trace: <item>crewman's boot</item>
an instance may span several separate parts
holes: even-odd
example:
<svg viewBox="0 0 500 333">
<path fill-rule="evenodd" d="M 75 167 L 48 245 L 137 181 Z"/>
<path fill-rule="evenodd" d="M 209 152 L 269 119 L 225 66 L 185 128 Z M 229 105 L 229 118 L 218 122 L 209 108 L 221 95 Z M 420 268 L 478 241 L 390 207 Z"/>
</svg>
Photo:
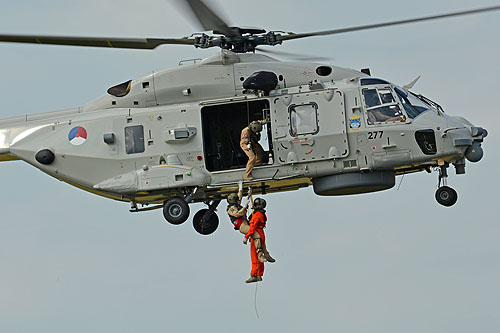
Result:
<svg viewBox="0 0 500 333">
<path fill-rule="evenodd" d="M 265 251 L 267 252 L 263 252 L 263 255 L 266 260 L 267 261 L 271 263 L 274 263 L 276 260 L 268 253 L 270 252 Z"/>
<path fill-rule="evenodd" d="M 263 263 L 268 261 L 268 260 L 265 255 L 263 251 L 260 249 L 258 249 L 257 252 L 257 257 L 258 261 L 263 262 Z"/>
<path fill-rule="evenodd" d="M 251 277 L 244 282 L 248 283 L 252 283 L 260 281 L 263 279 L 261 277 L 261 280 L 259 280 L 259 277 L 257 276 L 249 276 Z"/>
<path fill-rule="evenodd" d="M 257 277 L 259 282 L 263 280 L 262 276 L 259 276 Z"/>
</svg>

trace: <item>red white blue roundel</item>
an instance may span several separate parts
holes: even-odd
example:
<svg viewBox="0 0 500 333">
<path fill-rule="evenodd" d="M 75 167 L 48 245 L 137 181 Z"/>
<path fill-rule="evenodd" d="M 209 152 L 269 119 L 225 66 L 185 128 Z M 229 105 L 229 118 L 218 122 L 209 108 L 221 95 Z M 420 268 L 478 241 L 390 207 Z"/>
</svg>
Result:
<svg viewBox="0 0 500 333">
<path fill-rule="evenodd" d="M 68 139 L 72 145 L 80 145 L 82 144 L 86 141 L 87 137 L 87 133 L 86 129 L 80 126 L 75 126 L 77 127 L 72 128 L 69 133 L 68 135 Z"/>
</svg>

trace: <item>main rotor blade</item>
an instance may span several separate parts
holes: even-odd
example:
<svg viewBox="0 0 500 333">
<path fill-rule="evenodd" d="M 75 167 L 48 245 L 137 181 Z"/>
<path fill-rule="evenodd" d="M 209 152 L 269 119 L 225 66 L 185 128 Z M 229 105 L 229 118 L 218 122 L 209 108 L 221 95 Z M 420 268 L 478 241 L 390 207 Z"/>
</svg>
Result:
<svg viewBox="0 0 500 333">
<path fill-rule="evenodd" d="M 188 4 L 193 13 L 197 18 L 200 23 L 205 30 L 217 31 L 220 32 L 226 36 L 232 37 L 237 35 L 214 11 L 201 0 L 183 0 Z"/>
<path fill-rule="evenodd" d="M 0 35 L 0 42 L 24 43 L 39 44 L 61 45 L 76 46 L 99 47 L 121 48 L 136 49 L 153 49 L 161 45 L 168 44 L 194 45 L 194 39 L 180 38 L 174 39 L 176 38 L 159 39 L 153 38 L 111 38 L 89 37 L 50 36 L 20 35 Z"/>
<path fill-rule="evenodd" d="M 411 19 L 394 21 L 390 22 L 366 25 L 352 27 L 339 29 L 320 31 L 315 32 L 294 34 L 295 33 L 290 33 L 290 35 L 281 36 L 277 36 L 277 39 L 282 41 L 302 38 L 316 36 L 320 36 L 337 34 L 355 31 L 366 30 L 389 26 L 406 24 L 410 23 L 433 20 L 466 15 L 482 13 L 491 11 L 495 11 L 500 10 L 500 6 L 492 6 L 494 7 L 489 7 L 472 10 L 450 13 L 438 15 L 423 17 Z"/>
</svg>

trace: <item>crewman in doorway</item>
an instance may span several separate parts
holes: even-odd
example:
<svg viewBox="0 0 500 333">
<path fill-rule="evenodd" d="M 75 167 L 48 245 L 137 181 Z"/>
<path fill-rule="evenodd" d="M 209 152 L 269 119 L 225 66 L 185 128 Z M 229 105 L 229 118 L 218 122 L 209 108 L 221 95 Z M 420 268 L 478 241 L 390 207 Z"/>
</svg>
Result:
<svg viewBox="0 0 500 333">
<path fill-rule="evenodd" d="M 264 262 L 259 261 L 257 248 L 254 240 L 251 236 L 256 232 L 260 235 L 260 239 L 263 249 L 265 249 L 266 245 L 264 229 L 266 226 L 267 218 L 265 209 L 266 205 L 266 201 L 261 198 L 256 198 L 253 203 L 253 212 L 249 223 L 250 227 L 243 241 L 245 245 L 250 237 L 251 248 L 250 249 L 252 267 L 250 278 L 245 281 L 246 283 L 250 283 L 262 281 L 262 277 L 264 272 Z M 267 254 L 266 259 L 270 262 L 275 262 L 275 260 Z"/>
<path fill-rule="evenodd" d="M 246 172 L 244 178 L 247 182 L 252 180 L 252 171 L 255 165 L 262 165 L 262 160 L 265 153 L 262 147 L 259 143 L 260 137 L 260 133 L 263 129 L 263 125 L 267 123 L 267 120 L 259 120 L 255 121 L 252 121 L 248 126 L 243 129 L 241 133 L 240 146 L 245 153 L 248 157 L 248 161 L 246 167 Z"/>
<path fill-rule="evenodd" d="M 227 210 L 228 215 L 233 225 L 235 230 L 239 230 L 242 234 L 246 235 L 250 228 L 250 226 L 246 215 L 248 207 L 250 201 L 251 189 L 249 190 L 248 197 L 245 204 L 241 206 L 241 202 L 243 195 L 243 184 L 241 181 L 239 184 L 239 189 L 238 193 L 232 193 L 228 196 L 227 200 L 229 204 Z M 258 261 L 263 262 L 269 261 L 274 263 L 275 259 L 271 257 L 267 250 L 263 245 L 261 241 L 260 234 L 255 230 L 251 236 L 254 242 L 256 249 L 256 253 Z M 244 242 L 246 245 L 247 238 L 245 238 Z"/>
</svg>

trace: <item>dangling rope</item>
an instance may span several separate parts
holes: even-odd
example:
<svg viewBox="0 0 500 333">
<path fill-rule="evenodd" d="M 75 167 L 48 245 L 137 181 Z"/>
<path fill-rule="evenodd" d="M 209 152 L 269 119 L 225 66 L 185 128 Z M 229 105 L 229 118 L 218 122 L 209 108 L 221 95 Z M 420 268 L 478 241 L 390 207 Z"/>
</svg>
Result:
<svg viewBox="0 0 500 333">
<path fill-rule="evenodd" d="M 403 181 L 405 174 L 403 174 L 400 182 L 398 186 L 397 191 L 399 191 L 399 189 Z"/>
<path fill-rule="evenodd" d="M 258 319 L 260 319 L 257 308 L 257 302 L 256 304 L 257 297 L 258 283 L 257 281 L 255 291 L 254 304 L 255 312 Z"/>
</svg>

